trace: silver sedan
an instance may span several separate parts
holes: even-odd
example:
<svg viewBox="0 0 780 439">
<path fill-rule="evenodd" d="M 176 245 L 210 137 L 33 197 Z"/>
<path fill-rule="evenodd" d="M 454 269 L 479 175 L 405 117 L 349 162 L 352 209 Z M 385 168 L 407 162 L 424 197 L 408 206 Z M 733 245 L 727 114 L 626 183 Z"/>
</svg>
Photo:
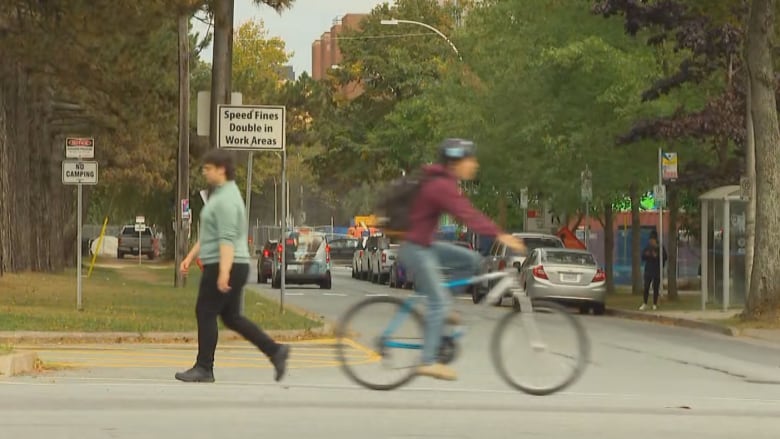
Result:
<svg viewBox="0 0 780 439">
<path fill-rule="evenodd" d="M 520 268 L 520 282 L 524 287 L 529 297 L 544 299 L 572 304 L 576 304 L 583 313 L 592 308 L 596 315 L 604 314 L 606 297 L 606 278 L 605 273 L 598 265 L 592 254 L 584 250 L 560 248 L 538 248 L 533 250 Z"/>
</svg>

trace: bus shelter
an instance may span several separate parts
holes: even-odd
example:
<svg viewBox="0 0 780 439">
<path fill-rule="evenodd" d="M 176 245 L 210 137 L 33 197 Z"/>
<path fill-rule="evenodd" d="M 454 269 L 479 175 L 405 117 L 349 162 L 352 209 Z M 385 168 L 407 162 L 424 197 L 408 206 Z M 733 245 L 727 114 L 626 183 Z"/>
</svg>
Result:
<svg viewBox="0 0 780 439">
<path fill-rule="evenodd" d="M 701 280 L 701 299 L 702 310 L 706 309 L 707 303 L 711 303 L 725 311 L 734 306 L 744 305 L 746 293 L 745 258 L 746 239 L 745 218 L 747 202 L 742 196 L 740 185 L 730 185 L 713 189 L 699 196 L 701 204 L 701 266 L 700 270 Z"/>
</svg>

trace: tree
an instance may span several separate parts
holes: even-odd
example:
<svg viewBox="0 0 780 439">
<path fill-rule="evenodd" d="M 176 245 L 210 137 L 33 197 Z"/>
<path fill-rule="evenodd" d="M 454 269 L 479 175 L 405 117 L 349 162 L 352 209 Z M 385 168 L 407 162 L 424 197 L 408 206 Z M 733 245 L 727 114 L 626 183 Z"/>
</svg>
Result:
<svg viewBox="0 0 780 439">
<path fill-rule="evenodd" d="M 749 109 L 752 118 L 755 139 L 756 157 L 756 229 L 765 231 L 756 235 L 755 242 L 755 254 L 748 298 L 744 315 L 749 318 L 772 320 L 777 320 L 780 309 L 780 288 L 776 285 L 780 275 L 780 255 L 777 250 L 777 234 L 780 229 L 780 207 L 776 202 L 780 193 L 780 130 L 778 126 L 776 92 L 777 88 L 771 42 L 774 36 L 775 4 L 774 0 L 752 0 L 747 32 L 746 54 L 750 83 L 751 105 Z"/>
</svg>

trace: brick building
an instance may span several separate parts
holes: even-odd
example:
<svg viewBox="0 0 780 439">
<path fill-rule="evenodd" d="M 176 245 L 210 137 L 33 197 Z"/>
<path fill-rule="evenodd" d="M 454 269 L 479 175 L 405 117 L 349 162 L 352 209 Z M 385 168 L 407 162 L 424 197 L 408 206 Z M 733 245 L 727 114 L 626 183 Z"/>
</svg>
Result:
<svg viewBox="0 0 780 439">
<path fill-rule="evenodd" d="M 369 14 L 359 14 L 349 13 L 335 20 L 329 30 L 324 32 L 319 39 L 313 42 L 312 47 L 312 75 L 313 79 L 318 80 L 326 77 L 328 69 L 340 63 L 342 59 L 342 55 L 339 46 L 338 36 L 346 29 L 359 29 L 361 20 Z"/>
</svg>

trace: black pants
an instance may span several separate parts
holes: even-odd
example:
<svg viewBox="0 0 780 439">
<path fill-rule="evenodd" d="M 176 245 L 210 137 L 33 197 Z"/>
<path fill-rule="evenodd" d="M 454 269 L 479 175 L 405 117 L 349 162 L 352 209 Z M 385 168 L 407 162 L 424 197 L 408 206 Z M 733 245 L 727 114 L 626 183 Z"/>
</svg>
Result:
<svg viewBox="0 0 780 439">
<path fill-rule="evenodd" d="M 213 370 L 214 357 L 218 336 L 217 317 L 220 315 L 225 326 L 237 332 L 260 349 L 267 356 L 272 357 L 277 351 L 280 346 L 256 325 L 240 314 L 240 304 L 243 288 L 247 282 L 249 273 L 249 264 L 234 264 L 231 269 L 229 284 L 232 288 L 227 293 L 223 293 L 217 289 L 217 282 L 219 270 L 219 264 L 209 264 L 204 266 L 203 274 L 201 279 L 196 307 L 196 314 L 198 326 L 198 348 L 197 365 L 208 370 Z"/>
<path fill-rule="evenodd" d="M 652 274 L 645 274 L 644 279 L 644 293 L 643 300 L 646 305 L 648 301 L 650 285 L 652 284 L 653 290 L 653 304 L 657 305 L 659 295 L 660 279 L 660 274 L 656 275 Z"/>
</svg>

